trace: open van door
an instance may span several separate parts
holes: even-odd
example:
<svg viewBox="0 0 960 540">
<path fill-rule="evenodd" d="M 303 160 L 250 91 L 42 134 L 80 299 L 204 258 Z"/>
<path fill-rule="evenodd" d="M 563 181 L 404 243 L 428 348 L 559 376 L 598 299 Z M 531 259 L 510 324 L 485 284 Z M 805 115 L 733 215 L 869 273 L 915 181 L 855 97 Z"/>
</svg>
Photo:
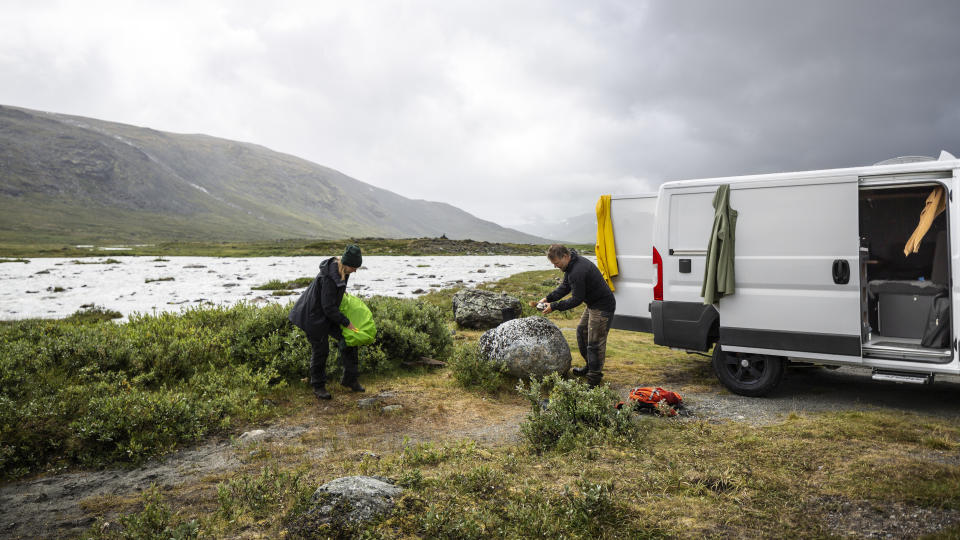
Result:
<svg viewBox="0 0 960 540">
<path fill-rule="evenodd" d="M 647 332 L 652 332 L 649 305 L 653 298 L 652 292 L 655 275 L 652 259 L 653 228 L 656 209 L 657 193 L 625 196 L 612 196 L 611 201 L 611 216 L 619 274 L 612 279 L 615 289 L 614 293 L 617 303 L 617 308 L 610 328 Z"/>
</svg>

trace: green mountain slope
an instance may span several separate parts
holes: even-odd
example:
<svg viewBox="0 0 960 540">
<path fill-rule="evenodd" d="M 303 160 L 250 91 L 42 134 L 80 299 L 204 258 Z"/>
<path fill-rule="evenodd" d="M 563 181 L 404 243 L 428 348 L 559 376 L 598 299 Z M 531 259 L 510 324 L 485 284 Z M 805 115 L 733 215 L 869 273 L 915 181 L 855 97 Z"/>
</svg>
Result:
<svg viewBox="0 0 960 540">
<path fill-rule="evenodd" d="M 364 183 L 329 168 L 256 145 L 200 135 L 174 134 L 106 121 L 0 106 L 0 240 L 7 242 L 130 243 L 169 240 L 208 240 L 255 241 L 285 238 L 434 237 L 446 234 L 449 238 L 524 243 L 544 243 L 543 239 L 479 219 L 449 204 L 411 199 Z"/>
</svg>

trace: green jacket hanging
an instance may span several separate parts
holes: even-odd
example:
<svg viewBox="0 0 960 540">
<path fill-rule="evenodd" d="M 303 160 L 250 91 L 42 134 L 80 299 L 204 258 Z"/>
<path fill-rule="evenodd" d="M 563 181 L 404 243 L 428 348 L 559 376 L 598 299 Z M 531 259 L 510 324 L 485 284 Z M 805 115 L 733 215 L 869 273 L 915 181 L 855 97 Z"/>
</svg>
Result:
<svg viewBox="0 0 960 540">
<path fill-rule="evenodd" d="M 345 339 L 346 345 L 351 347 L 371 344 L 375 341 L 377 330 L 370 310 L 361 299 L 346 292 L 340 305 L 340 310 L 359 331 L 355 332 L 347 327 L 342 327 L 342 333 Z"/>
<path fill-rule="evenodd" d="M 730 208 L 729 204 L 730 184 L 725 184 L 718 187 L 713 199 L 715 214 L 709 242 L 707 248 L 705 273 L 701 293 L 705 304 L 714 304 L 723 296 L 733 294 L 735 290 L 734 265 L 735 229 L 738 212 Z"/>
</svg>

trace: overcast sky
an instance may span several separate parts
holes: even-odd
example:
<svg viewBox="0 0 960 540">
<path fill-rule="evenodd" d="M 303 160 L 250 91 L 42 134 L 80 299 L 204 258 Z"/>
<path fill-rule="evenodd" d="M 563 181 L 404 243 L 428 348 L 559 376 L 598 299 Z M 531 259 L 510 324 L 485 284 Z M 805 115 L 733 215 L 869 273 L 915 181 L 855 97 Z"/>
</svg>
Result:
<svg viewBox="0 0 960 540">
<path fill-rule="evenodd" d="M 308 159 L 405 196 L 449 202 L 483 218 L 510 225 L 539 217 L 551 220 L 592 211 L 599 194 L 648 191 L 668 179 L 863 165 L 900 155 L 937 155 L 942 148 L 960 155 L 960 2 L 952 1 L 614 1 L 479 1 L 243 2 L 235 1 L 0 1 L 0 104 L 94 117 L 182 133 L 200 133 L 251 142 Z"/>
</svg>

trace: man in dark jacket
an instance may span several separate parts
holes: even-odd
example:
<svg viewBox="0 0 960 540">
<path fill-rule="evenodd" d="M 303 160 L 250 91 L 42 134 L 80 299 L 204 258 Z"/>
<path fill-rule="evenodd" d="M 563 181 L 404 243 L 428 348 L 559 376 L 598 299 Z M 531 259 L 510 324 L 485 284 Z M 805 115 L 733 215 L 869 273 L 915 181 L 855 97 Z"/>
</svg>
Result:
<svg viewBox="0 0 960 540">
<path fill-rule="evenodd" d="M 320 399 L 332 399 L 326 388 L 326 363 L 329 353 L 328 337 L 332 336 L 338 339 L 338 347 L 344 372 L 341 384 L 356 392 L 362 392 L 366 390 L 358 383 L 358 355 L 356 347 L 347 347 L 340 328 L 345 327 L 356 332 L 355 325 L 339 310 L 350 274 L 362 265 L 362 255 L 359 247 L 350 244 L 340 258 L 333 257 L 321 262 L 319 273 L 296 302 L 289 315 L 289 320 L 296 326 L 304 330 L 312 349 L 310 371 L 310 382 L 314 390 L 314 394 Z"/>
<path fill-rule="evenodd" d="M 586 362 L 586 367 L 572 369 L 575 375 L 585 375 L 590 386 L 593 387 L 601 384 L 607 336 L 616 305 L 614 295 L 604 280 L 601 272 L 592 262 L 570 251 L 566 246 L 555 244 L 549 247 L 547 255 L 552 264 L 564 272 L 563 282 L 557 288 L 539 302 L 548 305 L 543 310 L 544 315 L 554 311 L 565 311 L 576 307 L 582 303 L 586 303 L 586 308 L 576 330 L 579 352 Z M 559 300 L 569 293 L 571 297 L 566 300 Z"/>
</svg>

